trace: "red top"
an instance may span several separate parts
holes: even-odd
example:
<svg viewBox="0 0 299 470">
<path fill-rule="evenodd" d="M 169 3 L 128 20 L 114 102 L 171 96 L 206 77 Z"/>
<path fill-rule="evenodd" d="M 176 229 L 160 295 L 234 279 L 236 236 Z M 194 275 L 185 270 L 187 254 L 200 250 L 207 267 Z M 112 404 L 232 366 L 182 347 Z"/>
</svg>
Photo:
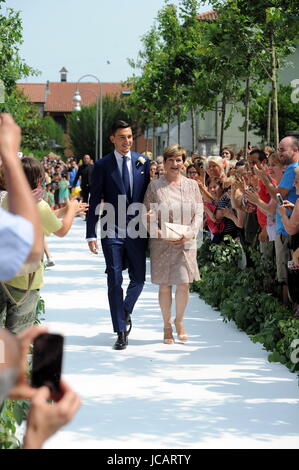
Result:
<svg viewBox="0 0 299 470">
<path fill-rule="evenodd" d="M 224 221 L 222 220 L 219 222 L 214 222 L 209 216 L 207 212 L 205 212 L 206 218 L 206 222 L 211 233 L 213 234 L 220 233 L 223 231 L 224 227 Z M 204 207 L 207 207 L 214 215 L 216 212 L 216 205 L 212 202 L 204 202 Z"/>
<path fill-rule="evenodd" d="M 266 187 L 262 181 L 259 181 L 259 187 L 258 194 L 261 200 L 266 203 L 268 204 L 270 202 L 271 198 L 271 197 Z M 267 217 L 258 207 L 257 209 L 257 214 L 258 222 L 261 228 L 264 228 L 267 224 Z M 272 182 L 272 183 L 276 185 L 276 181 L 275 180 L 271 178 Z"/>
</svg>

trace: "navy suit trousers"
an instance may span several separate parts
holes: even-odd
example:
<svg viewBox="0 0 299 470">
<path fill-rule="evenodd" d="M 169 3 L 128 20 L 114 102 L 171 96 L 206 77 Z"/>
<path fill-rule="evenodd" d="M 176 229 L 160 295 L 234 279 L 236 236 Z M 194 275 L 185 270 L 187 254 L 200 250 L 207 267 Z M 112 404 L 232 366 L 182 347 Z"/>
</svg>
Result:
<svg viewBox="0 0 299 470">
<path fill-rule="evenodd" d="M 146 259 L 145 255 L 146 239 L 139 238 L 133 239 L 127 237 L 125 238 L 102 238 L 101 242 L 102 248 L 106 263 L 106 267 L 108 290 L 108 296 L 113 326 L 115 332 L 122 332 L 126 331 L 126 325 L 125 312 L 132 313 L 135 304 L 144 286 L 146 269 Z M 124 299 L 122 286 L 123 278 L 122 273 L 125 264 L 128 268 L 130 282 Z"/>
</svg>

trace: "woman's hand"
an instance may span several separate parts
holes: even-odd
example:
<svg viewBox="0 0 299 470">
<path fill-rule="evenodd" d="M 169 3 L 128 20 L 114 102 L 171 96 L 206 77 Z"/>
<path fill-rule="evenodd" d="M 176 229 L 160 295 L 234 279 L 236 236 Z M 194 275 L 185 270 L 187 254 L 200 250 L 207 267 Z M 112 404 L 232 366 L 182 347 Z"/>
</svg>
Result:
<svg viewBox="0 0 299 470">
<path fill-rule="evenodd" d="M 88 203 L 84 203 L 78 200 L 77 198 L 72 198 L 74 199 L 68 200 L 67 205 L 67 206 L 71 206 L 75 214 L 85 214 L 88 209 L 89 206 Z"/>
<path fill-rule="evenodd" d="M 259 205 L 258 204 L 260 200 L 259 196 L 257 192 L 251 189 L 247 189 L 244 194 L 246 199 L 248 199 L 248 201 L 255 205 Z"/>
<path fill-rule="evenodd" d="M 171 246 L 181 246 L 185 243 L 191 240 L 184 237 L 183 237 L 178 240 L 173 241 L 167 240 L 166 239 L 167 244 L 169 244 Z"/>
<path fill-rule="evenodd" d="M 279 213 L 281 217 L 286 216 L 287 216 L 287 210 L 293 210 L 295 206 L 294 204 L 286 200 L 284 202 L 283 200 L 283 205 L 278 205 L 277 207 L 278 213 Z"/>
<path fill-rule="evenodd" d="M 295 206 L 296 205 L 291 202 L 287 200 L 284 200 L 283 203 L 283 207 L 284 207 L 289 210 L 293 210 Z"/>
<path fill-rule="evenodd" d="M 222 209 L 223 213 L 223 216 L 230 219 L 234 219 L 235 217 L 235 215 L 232 209 L 233 208 L 224 208 Z"/>
<path fill-rule="evenodd" d="M 256 164 L 255 166 L 254 164 L 253 171 L 256 177 L 258 177 L 258 179 L 264 182 L 267 182 L 268 180 L 268 176 L 266 172 L 266 169 L 262 167 L 263 168 L 258 168 Z"/>
</svg>

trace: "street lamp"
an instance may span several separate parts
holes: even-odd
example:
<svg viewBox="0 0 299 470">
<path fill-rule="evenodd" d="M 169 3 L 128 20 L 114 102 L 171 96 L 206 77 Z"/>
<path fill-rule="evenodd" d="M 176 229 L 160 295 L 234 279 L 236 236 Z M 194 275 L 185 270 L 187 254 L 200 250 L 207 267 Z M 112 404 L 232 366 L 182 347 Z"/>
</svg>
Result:
<svg viewBox="0 0 299 470">
<path fill-rule="evenodd" d="M 80 93 L 78 88 L 79 82 L 83 79 L 87 77 L 91 77 L 95 79 L 99 83 L 100 87 L 100 125 L 99 127 L 98 124 L 98 97 L 96 94 L 97 102 L 97 106 L 96 139 L 96 144 L 98 141 L 98 128 L 100 127 L 100 158 L 102 158 L 103 144 L 102 122 L 102 86 L 100 81 L 98 77 L 94 75 L 90 74 L 87 74 L 80 77 L 77 82 L 77 89 L 74 94 L 73 101 L 77 102 L 74 109 L 78 111 L 82 110 L 81 109 L 81 104 L 80 106 L 81 98 Z M 98 157 L 98 150 L 97 148 L 95 159 L 99 158 Z"/>
<path fill-rule="evenodd" d="M 96 100 L 96 118 L 95 139 L 95 160 L 99 159 L 98 158 L 98 147 L 99 135 L 98 137 L 99 131 L 99 107 L 98 96 L 93 90 L 89 89 L 81 90 L 84 92 L 89 92 L 93 94 L 95 96 Z M 81 110 L 81 104 L 80 104 L 82 100 L 79 90 L 77 89 L 73 97 L 73 101 L 76 103 L 74 107 L 74 110 L 80 112 Z M 102 152 L 101 150 L 100 157 L 101 158 L 102 156 Z"/>
</svg>

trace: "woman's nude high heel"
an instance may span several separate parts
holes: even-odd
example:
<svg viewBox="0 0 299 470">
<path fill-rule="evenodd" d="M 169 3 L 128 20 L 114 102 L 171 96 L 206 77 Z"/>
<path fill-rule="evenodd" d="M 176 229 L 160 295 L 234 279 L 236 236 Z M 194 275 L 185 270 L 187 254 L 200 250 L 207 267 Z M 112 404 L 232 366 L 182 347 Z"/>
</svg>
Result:
<svg viewBox="0 0 299 470">
<path fill-rule="evenodd" d="M 172 327 L 170 326 L 164 328 L 164 344 L 174 344 L 174 340 L 172 332 Z"/>
<path fill-rule="evenodd" d="M 184 327 L 183 322 L 177 322 L 175 319 L 174 322 L 177 334 L 179 341 L 185 342 L 188 341 L 188 337 L 187 332 L 186 332 Z"/>
</svg>

